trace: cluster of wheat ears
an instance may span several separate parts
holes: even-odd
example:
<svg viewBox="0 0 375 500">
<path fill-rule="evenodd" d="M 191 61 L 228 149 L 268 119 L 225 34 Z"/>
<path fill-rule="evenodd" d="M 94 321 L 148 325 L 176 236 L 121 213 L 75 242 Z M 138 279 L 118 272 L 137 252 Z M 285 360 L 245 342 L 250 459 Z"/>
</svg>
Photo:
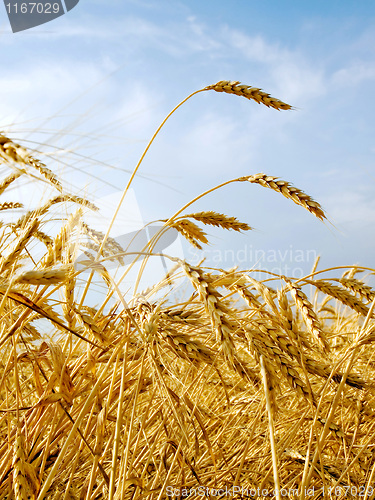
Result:
<svg viewBox="0 0 375 500">
<path fill-rule="evenodd" d="M 54 194 L 46 203 L 0 225 L 0 346 L 0 499 L 155 499 L 205 496 L 212 499 L 231 494 L 231 498 L 276 497 L 297 495 L 301 498 L 352 497 L 372 498 L 375 471 L 374 434 L 375 419 L 373 343 L 375 339 L 374 305 L 375 293 L 364 278 L 375 271 L 358 266 L 325 270 L 312 269 L 311 274 L 300 279 L 263 272 L 263 280 L 255 279 L 252 270 L 204 268 L 169 255 L 173 268 L 163 280 L 126 302 L 117 282 L 105 267 L 109 259 L 120 261 L 127 251 L 108 235 L 99 232 L 85 224 L 84 211 L 96 209 L 88 200 L 66 193 L 62 182 L 31 151 L 0 135 L 0 158 L 10 173 L 0 183 L 1 209 L 20 213 L 21 205 L 6 200 L 6 189 L 24 175 L 49 184 Z M 233 179 L 196 197 L 164 223 L 162 228 L 142 251 L 141 273 L 162 233 L 172 227 L 199 249 L 208 241 L 203 225 L 238 231 L 252 230 L 236 218 L 211 211 L 192 213 L 190 206 L 207 193 L 233 182 L 253 183 L 277 191 L 323 221 L 326 215 L 318 202 L 289 183 L 263 173 Z M 242 96 L 277 110 L 287 110 L 291 107 L 257 88 L 223 80 L 189 95 L 167 117 L 195 93 L 212 90 Z M 159 291 L 184 276 L 189 284 L 189 297 L 177 303 Z M 94 308 L 85 301 L 94 275 L 101 278 L 106 291 L 102 304 Z M 59 231 L 53 237 L 43 231 L 56 206 L 72 206 L 71 214 L 61 218 Z M 86 282 L 73 264 L 78 252 L 86 252 L 90 275 Z M 122 201 L 147 151 L 166 119 L 149 142 L 124 191 Z M 77 234 L 85 233 L 89 241 L 83 249 L 77 245 Z M 37 261 L 33 256 L 34 246 L 44 249 Z"/>
</svg>

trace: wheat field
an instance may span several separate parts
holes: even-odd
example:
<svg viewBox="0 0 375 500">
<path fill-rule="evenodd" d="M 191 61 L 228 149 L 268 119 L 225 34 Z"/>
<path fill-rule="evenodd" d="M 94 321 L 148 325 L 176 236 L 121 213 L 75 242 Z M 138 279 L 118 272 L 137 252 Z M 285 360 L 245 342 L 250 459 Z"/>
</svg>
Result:
<svg viewBox="0 0 375 500">
<path fill-rule="evenodd" d="M 254 279 L 255 271 L 236 268 L 226 270 L 195 266 L 173 255 L 165 255 L 172 268 L 162 280 L 126 300 L 106 264 L 120 261 L 128 253 L 110 234 L 113 219 L 105 234 L 85 224 L 85 213 L 97 209 L 89 200 L 65 191 L 64 184 L 33 152 L 0 134 L 0 158 L 8 173 L 0 182 L 1 205 L 0 268 L 1 353 L 0 368 L 0 499 L 95 499 L 234 498 L 374 498 L 375 461 L 373 435 L 375 408 L 374 390 L 375 366 L 372 356 L 375 328 L 374 316 L 375 294 L 367 279 L 375 270 L 357 265 L 320 270 L 318 260 L 310 274 L 300 279 L 262 272 L 262 279 Z M 197 196 L 169 218 L 161 221 L 162 228 L 134 258 L 135 263 L 142 257 L 141 274 L 162 235 L 172 228 L 199 250 L 208 243 L 206 225 L 239 232 L 252 231 L 246 222 L 215 211 L 194 212 L 193 203 L 214 190 L 235 182 L 255 184 L 283 195 L 322 221 L 326 219 L 323 207 L 302 190 L 272 175 L 250 173 L 243 177 L 232 179 Z M 290 110 L 291 106 L 254 87 L 223 80 L 192 93 L 169 114 L 152 137 L 122 194 L 122 203 L 144 157 L 164 123 L 184 103 L 198 92 L 211 91 L 238 95 L 279 111 Z M 10 188 L 26 175 L 50 187 L 52 195 L 45 203 L 30 210 L 11 200 Z M 94 308 L 86 301 L 95 276 L 105 289 L 100 306 Z M 188 292 L 183 301 L 159 292 L 184 278 Z M 56 207 L 64 207 L 56 234 L 47 233 L 48 221 L 56 219 Z M 77 255 L 84 252 L 88 274 L 74 266 Z M 83 247 L 80 235 L 87 237 Z"/>
</svg>

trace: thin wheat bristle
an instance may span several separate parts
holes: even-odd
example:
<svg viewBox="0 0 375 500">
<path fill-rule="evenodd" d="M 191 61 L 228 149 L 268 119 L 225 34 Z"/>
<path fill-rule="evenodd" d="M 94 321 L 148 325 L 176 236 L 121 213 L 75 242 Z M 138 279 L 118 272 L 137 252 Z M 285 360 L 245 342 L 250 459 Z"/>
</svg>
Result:
<svg viewBox="0 0 375 500">
<path fill-rule="evenodd" d="M 219 227 L 230 230 L 234 230 L 239 232 L 244 231 L 252 230 L 252 227 L 245 223 L 239 222 L 237 218 L 227 216 L 223 214 L 218 213 L 211 211 L 206 211 L 204 212 L 200 212 L 189 214 L 184 215 L 184 218 L 192 218 L 204 224 Z"/>
<path fill-rule="evenodd" d="M 293 107 L 283 102 L 280 100 L 270 96 L 271 95 L 261 90 L 261 89 L 242 84 L 238 81 L 220 81 L 215 84 L 207 86 L 204 90 L 213 90 L 217 92 L 224 92 L 229 94 L 233 94 L 244 97 L 250 100 L 253 100 L 259 104 L 261 103 L 268 107 L 271 107 L 278 110 L 289 110 Z"/>
<path fill-rule="evenodd" d="M 278 178 L 273 176 L 268 176 L 262 173 L 240 178 L 239 180 L 258 184 L 271 189 L 280 193 L 287 198 L 302 206 L 319 219 L 323 221 L 326 217 L 324 211 L 318 202 L 314 200 L 308 195 L 301 190 L 282 180 L 278 180 Z"/>
</svg>

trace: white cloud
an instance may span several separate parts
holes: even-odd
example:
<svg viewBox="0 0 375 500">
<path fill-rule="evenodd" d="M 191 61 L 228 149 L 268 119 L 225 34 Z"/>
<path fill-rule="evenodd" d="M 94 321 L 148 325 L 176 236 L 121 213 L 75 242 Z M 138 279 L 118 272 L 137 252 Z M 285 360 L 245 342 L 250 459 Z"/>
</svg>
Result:
<svg viewBox="0 0 375 500">
<path fill-rule="evenodd" d="M 353 61 L 348 61 L 347 65 L 334 72 L 332 75 L 331 80 L 332 85 L 339 86 L 342 88 L 356 86 L 362 83 L 367 81 L 371 81 L 375 80 L 375 60 L 369 60 L 367 61 L 363 60 L 357 60 Z"/>
<path fill-rule="evenodd" d="M 362 227 L 375 224 L 375 200 L 370 192 L 367 192 L 363 189 L 354 187 L 350 190 L 345 187 L 340 189 L 337 193 L 331 194 L 327 197 L 321 200 L 323 205 L 326 209 L 332 222 L 336 224 L 345 226 L 346 225 L 355 223 L 358 227 Z"/>
</svg>

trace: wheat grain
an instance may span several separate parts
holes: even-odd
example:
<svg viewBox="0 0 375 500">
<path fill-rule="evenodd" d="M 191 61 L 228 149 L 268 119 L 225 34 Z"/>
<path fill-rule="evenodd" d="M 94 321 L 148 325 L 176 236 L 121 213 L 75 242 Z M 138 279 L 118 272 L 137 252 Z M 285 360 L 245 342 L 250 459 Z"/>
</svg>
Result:
<svg viewBox="0 0 375 500">
<path fill-rule="evenodd" d="M 183 236 L 194 246 L 199 249 L 203 249 L 199 242 L 206 244 L 209 242 L 206 237 L 206 233 L 194 223 L 187 219 L 180 219 L 166 225 L 177 230 Z"/>
<path fill-rule="evenodd" d="M 11 209 L 23 208 L 23 204 L 22 204 L 18 202 L 2 202 L 4 203 L 0 203 L 0 211 Z"/>
<path fill-rule="evenodd" d="M 319 219 L 324 220 L 326 216 L 320 204 L 314 200 L 308 195 L 301 190 L 293 186 L 289 183 L 272 176 L 268 176 L 262 173 L 260 173 L 253 175 L 239 178 L 238 181 L 245 181 L 258 184 L 264 187 L 266 187 L 278 192 L 298 205 L 302 206 Z"/>
<path fill-rule="evenodd" d="M 284 279 L 291 292 L 297 306 L 301 311 L 303 318 L 311 333 L 327 353 L 330 349 L 325 337 L 320 323 L 311 303 L 301 289 L 288 280 Z"/>
<path fill-rule="evenodd" d="M 91 333 L 95 339 L 99 340 L 99 342 L 104 343 L 108 340 L 107 339 L 101 327 L 97 325 L 96 321 L 94 319 L 91 315 L 82 313 L 76 309 L 74 311 L 77 319 L 83 328 L 83 332 L 90 334 Z"/>
<path fill-rule="evenodd" d="M 0 264 L 0 274 L 9 269 L 10 266 L 15 264 L 21 253 L 38 227 L 39 223 L 38 219 L 33 219 L 30 223 L 21 233 L 18 237 L 13 249 L 7 257 L 3 258 Z"/>
<path fill-rule="evenodd" d="M 0 187 L 0 195 L 4 193 L 4 192 L 8 187 L 11 184 L 22 175 L 22 172 L 16 172 L 11 174 L 2 181 L 1 180 Z"/>
<path fill-rule="evenodd" d="M 50 385 L 52 386 L 51 382 L 55 379 L 59 386 L 59 390 L 63 395 L 65 399 L 68 403 L 72 403 L 72 398 L 74 390 L 74 386 L 71 375 L 71 371 L 67 363 L 67 359 L 63 352 L 61 347 L 58 343 L 49 342 L 48 345 L 51 356 L 53 371 L 54 371 L 52 380 L 50 378 Z"/>
<path fill-rule="evenodd" d="M 15 143 L 10 139 L 4 136 L 0 135 L 0 158 L 3 158 L 7 162 L 24 164 L 32 167 L 41 173 L 44 178 L 60 191 L 62 191 L 62 187 L 60 182 L 52 171 L 47 168 L 45 164 L 34 158 L 30 154 L 25 148 Z"/>
<path fill-rule="evenodd" d="M 232 363 L 235 356 L 235 346 L 231 334 L 232 326 L 225 316 L 228 311 L 220 299 L 221 299 L 221 294 L 214 288 L 200 268 L 194 267 L 185 262 L 180 261 L 181 266 L 184 271 L 198 292 L 200 297 L 211 320 L 213 328 L 217 335 L 217 338 L 221 345 L 225 356 Z"/>
<path fill-rule="evenodd" d="M 95 230 L 91 228 L 85 223 L 81 224 L 83 229 L 86 233 L 98 246 L 90 248 L 96 250 L 94 251 L 99 252 L 101 245 L 105 238 L 105 243 L 101 251 L 101 254 L 108 257 L 113 256 L 110 260 L 116 260 L 122 265 L 124 265 L 124 261 L 121 254 L 125 253 L 124 252 L 124 248 L 113 238 L 109 236 L 106 239 L 104 234 L 102 232 Z"/>
<path fill-rule="evenodd" d="M 278 310 L 275 303 L 274 298 L 276 294 L 275 294 L 274 290 L 271 289 L 262 283 L 254 279 L 250 276 L 246 276 L 246 280 L 257 290 L 265 302 L 276 316 L 278 315 Z"/>
<path fill-rule="evenodd" d="M 48 251 L 45 257 L 42 259 L 41 264 L 42 267 L 48 267 L 57 262 L 63 260 L 63 251 L 69 249 L 69 240 L 71 235 L 76 228 L 79 234 L 80 228 L 80 222 L 82 214 L 82 209 L 78 209 L 75 213 L 70 215 L 66 224 L 62 227 L 60 231 L 53 240 L 53 244 L 48 246 Z"/>
<path fill-rule="evenodd" d="M 266 344 L 270 346 L 276 345 L 288 355 L 291 359 L 293 358 L 300 359 L 301 353 L 300 349 L 281 331 L 279 324 L 276 318 L 272 321 L 263 319 L 256 320 L 254 323 L 256 330 L 257 334 L 262 333 L 263 341 Z"/>
<path fill-rule="evenodd" d="M 354 278 L 348 279 L 343 278 L 338 280 L 344 287 L 357 294 L 361 297 L 370 302 L 375 299 L 375 291 L 371 287 L 366 285 L 361 281 Z"/>
<path fill-rule="evenodd" d="M 204 224 L 223 228 L 228 230 L 243 231 L 253 230 L 248 224 L 240 222 L 234 217 L 230 217 L 216 212 L 210 211 L 206 211 L 204 212 L 200 212 L 189 214 L 184 215 L 184 218 L 192 218 Z"/>
<path fill-rule="evenodd" d="M 70 267 L 66 266 L 67 267 L 63 267 L 55 269 L 45 269 L 38 271 L 37 270 L 25 272 L 16 277 L 14 282 L 18 283 L 34 285 L 51 285 L 63 282 L 68 278 L 70 271 Z"/>
<path fill-rule="evenodd" d="M 35 218 L 40 218 L 41 216 L 46 214 L 51 207 L 57 204 L 68 202 L 75 203 L 82 206 L 91 209 L 89 210 L 97 211 L 98 209 L 94 204 L 83 198 L 70 195 L 62 195 L 53 198 L 47 201 L 43 206 L 33 210 L 29 211 L 25 214 L 15 223 L 14 227 L 17 228 L 25 226 L 27 222 Z"/>
<path fill-rule="evenodd" d="M 64 295 L 65 301 L 62 305 L 63 310 L 65 319 L 67 322 L 70 329 L 73 329 L 75 325 L 75 321 L 74 306 L 75 302 L 74 297 L 74 293 L 76 285 L 76 278 L 74 275 L 74 269 L 71 260 L 70 255 L 67 255 L 66 260 L 66 265 L 69 265 L 71 270 L 64 284 Z"/>
<path fill-rule="evenodd" d="M 306 365 L 306 369 L 311 373 L 319 376 L 323 378 L 327 378 L 331 376 L 332 372 L 332 368 L 330 364 L 321 360 L 317 360 L 306 356 L 305 361 Z M 370 386 L 371 384 L 355 373 L 352 372 L 348 374 L 345 384 L 359 389 L 363 389 Z M 332 378 L 336 383 L 340 383 L 342 379 L 342 374 L 339 372 L 333 372 Z"/>
<path fill-rule="evenodd" d="M 315 286 L 319 290 L 328 295 L 338 300 L 355 311 L 364 316 L 368 314 L 369 309 L 359 300 L 353 295 L 346 290 L 340 287 L 333 285 L 329 282 L 324 280 L 307 280 L 305 281 Z"/>
<path fill-rule="evenodd" d="M 260 355 L 263 355 L 268 365 L 270 375 L 273 379 L 273 384 L 279 384 L 279 378 L 276 371 L 270 368 L 276 365 L 279 371 L 285 378 L 289 385 L 299 393 L 304 398 L 311 400 L 310 393 L 306 385 L 301 379 L 297 371 L 295 366 L 275 343 L 269 340 L 259 331 L 254 330 L 250 332 L 250 348 L 257 361 L 260 362 Z"/>
<path fill-rule="evenodd" d="M 259 104 L 261 103 L 268 107 L 271 107 L 278 110 L 287 110 L 292 109 L 292 107 L 278 99 L 271 97 L 270 94 L 263 92 L 261 89 L 242 84 L 238 81 L 220 81 L 215 84 L 205 87 L 204 90 L 213 90 L 217 92 L 224 92 L 229 94 L 233 94 L 244 97 L 250 100 L 253 100 Z"/>
<path fill-rule="evenodd" d="M 286 290 L 278 290 L 277 293 L 280 314 L 279 319 L 280 319 L 280 323 L 286 332 L 289 338 L 297 344 L 295 345 L 307 347 L 306 348 L 311 350 L 311 345 L 306 336 L 301 335 L 301 333 L 297 327 L 293 316 L 293 312 L 290 305 L 286 294 Z"/>
<path fill-rule="evenodd" d="M 14 443 L 13 470 L 13 483 L 15 498 L 17 500 L 26 500 L 30 493 L 30 489 L 26 474 L 24 465 L 25 463 L 25 445 L 22 430 L 20 425 L 18 425 L 16 438 Z"/>
<path fill-rule="evenodd" d="M 47 248 L 53 244 L 53 240 L 49 235 L 44 232 L 40 230 L 36 230 L 38 231 L 35 231 L 34 236 L 36 238 L 40 241 L 44 243 Z"/>
</svg>

